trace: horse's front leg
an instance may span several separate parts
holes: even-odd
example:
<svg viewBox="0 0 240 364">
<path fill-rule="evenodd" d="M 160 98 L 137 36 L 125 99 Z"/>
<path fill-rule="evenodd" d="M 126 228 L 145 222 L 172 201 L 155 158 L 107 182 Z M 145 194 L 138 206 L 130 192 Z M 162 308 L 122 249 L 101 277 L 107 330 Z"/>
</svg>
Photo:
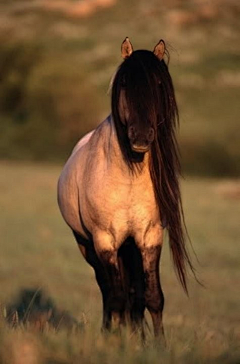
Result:
<svg viewBox="0 0 240 364">
<path fill-rule="evenodd" d="M 124 317 L 125 307 L 126 301 L 122 281 L 120 270 L 118 262 L 118 250 L 116 246 L 116 242 L 112 235 L 104 232 L 98 233 L 93 236 L 94 241 L 94 245 L 98 256 L 104 267 L 110 283 L 110 290 L 106 301 L 104 307 L 104 315 L 111 319 L 110 320 L 111 323 L 115 323 L 116 327 L 119 328 L 119 324 L 124 323 Z M 106 328 L 111 329 L 111 325 Z"/>
<path fill-rule="evenodd" d="M 164 305 L 164 296 L 161 288 L 159 270 L 159 266 L 162 244 L 162 231 L 157 229 L 148 230 L 148 232 L 138 245 L 141 252 L 142 257 L 143 267 L 145 278 L 145 304 L 151 316 L 153 324 L 154 333 L 155 337 L 160 337 L 161 335 L 164 339 L 164 333 L 162 319 L 162 313 Z"/>
</svg>

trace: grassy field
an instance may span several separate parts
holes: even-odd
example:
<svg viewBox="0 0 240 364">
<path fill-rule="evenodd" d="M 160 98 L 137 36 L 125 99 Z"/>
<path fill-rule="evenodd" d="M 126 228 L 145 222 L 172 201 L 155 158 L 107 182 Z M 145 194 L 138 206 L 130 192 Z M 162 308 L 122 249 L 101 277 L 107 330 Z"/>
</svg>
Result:
<svg viewBox="0 0 240 364">
<path fill-rule="evenodd" d="M 110 97 L 107 93 L 110 80 L 120 62 L 120 43 L 128 35 L 135 48 L 152 49 L 161 37 L 165 40 L 171 54 L 170 71 L 173 78 L 180 111 L 181 130 L 179 137 L 184 168 L 190 175 L 235 176 L 240 175 L 239 123 L 240 75 L 239 62 L 240 6 L 238 0 L 185 1 L 171 0 L 167 2 L 136 0 L 131 1 L 97 0 L 76 1 L 2 0 L 0 4 L 0 79 L 0 158 L 16 160 L 63 160 L 77 139 L 109 113 Z M 190 298 L 185 296 L 175 276 L 166 240 L 161 263 L 161 278 L 166 300 L 164 317 L 167 345 L 165 349 L 156 347 L 150 335 L 146 349 L 140 346 L 137 339 L 127 331 L 121 336 L 103 337 L 100 332 L 101 320 L 101 299 L 92 270 L 81 257 L 70 231 L 63 221 L 56 203 L 56 183 L 61 169 L 60 165 L 7 162 L 0 163 L 0 234 L 1 244 L 0 267 L 0 306 L 3 313 L 0 317 L 0 364 L 96 364 L 124 363 L 137 364 L 182 364 L 240 364 L 240 303 L 239 288 L 240 180 L 187 178 L 182 182 L 183 198 L 187 225 L 199 262 L 194 262 L 204 289 L 190 277 Z M 43 288 L 61 309 L 65 309 L 84 325 L 84 332 L 70 334 L 63 330 L 57 333 L 47 328 L 41 333 L 29 328 L 10 329 L 4 321 L 4 311 L 7 304 L 13 301 L 21 288 Z M 85 9 L 85 15 L 75 8 L 88 3 L 93 7 L 91 11 Z"/>
<path fill-rule="evenodd" d="M 60 308 L 68 310 L 71 314 L 84 324 L 85 330 L 79 333 L 55 332 L 46 329 L 41 334 L 30 328 L 10 329 L 1 319 L 0 330 L 0 364 L 27 364 L 128 363 L 132 364 L 159 363 L 203 363 L 236 364 L 240 362 L 239 267 L 240 263 L 238 242 L 240 233 L 239 217 L 240 213 L 240 182 L 235 180 L 199 179 L 186 178 L 182 185 L 184 205 L 188 228 L 199 263 L 195 262 L 199 277 L 206 287 L 202 288 L 190 277 L 190 295 L 187 299 L 174 275 L 166 240 L 161 265 L 161 277 L 166 300 L 164 314 L 164 320 L 167 342 L 166 349 L 156 347 L 150 336 L 147 347 L 142 349 L 136 338 L 132 337 L 129 332 L 124 333 L 121 338 L 115 335 L 104 337 L 100 334 L 101 316 L 101 298 L 91 269 L 82 258 L 71 234 L 61 217 L 56 203 L 56 184 L 61 167 L 56 165 L 22 164 L 0 162 L 0 229 L 1 245 L 0 268 L 0 303 L 2 308 L 15 297 L 20 288 L 43 287 Z"/>
</svg>

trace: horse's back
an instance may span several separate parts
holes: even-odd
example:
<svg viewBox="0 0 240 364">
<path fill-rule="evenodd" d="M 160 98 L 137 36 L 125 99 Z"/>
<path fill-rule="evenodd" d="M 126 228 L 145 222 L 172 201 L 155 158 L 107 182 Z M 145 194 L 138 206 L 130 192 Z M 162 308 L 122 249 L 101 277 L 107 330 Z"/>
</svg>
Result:
<svg viewBox="0 0 240 364">
<path fill-rule="evenodd" d="M 81 148 L 82 147 L 88 142 L 92 135 L 95 131 L 95 129 L 91 131 L 81 138 L 77 143 L 72 152 L 71 156 L 80 150 Z"/>
</svg>

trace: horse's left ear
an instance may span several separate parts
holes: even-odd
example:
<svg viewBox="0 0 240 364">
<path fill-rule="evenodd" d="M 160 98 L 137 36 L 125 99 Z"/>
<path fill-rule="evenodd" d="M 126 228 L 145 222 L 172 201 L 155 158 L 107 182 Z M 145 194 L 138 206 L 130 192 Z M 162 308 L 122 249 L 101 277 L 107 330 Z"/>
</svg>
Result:
<svg viewBox="0 0 240 364">
<path fill-rule="evenodd" d="M 165 52 L 165 42 L 161 39 L 155 47 L 153 53 L 160 59 L 158 60 L 162 60 L 164 56 Z"/>
<path fill-rule="evenodd" d="M 121 50 L 122 58 L 125 59 L 126 59 L 131 55 L 133 51 L 133 47 L 128 37 L 127 36 L 123 42 L 122 41 Z"/>
</svg>

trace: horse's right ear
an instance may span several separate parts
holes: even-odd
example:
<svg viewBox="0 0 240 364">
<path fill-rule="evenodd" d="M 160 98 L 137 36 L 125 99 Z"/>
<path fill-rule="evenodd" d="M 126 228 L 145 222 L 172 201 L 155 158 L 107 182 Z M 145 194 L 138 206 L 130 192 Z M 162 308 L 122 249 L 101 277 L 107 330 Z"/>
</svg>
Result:
<svg viewBox="0 0 240 364">
<path fill-rule="evenodd" d="M 160 59 L 158 60 L 162 60 L 164 56 L 165 52 L 165 42 L 161 39 L 155 47 L 153 53 Z"/>
<path fill-rule="evenodd" d="M 121 50 L 121 54 L 123 59 L 127 59 L 132 53 L 133 51 L 133 47 L 128 37 L 127 36 L 123 42 L 122 41 Z"/>
</svg>

